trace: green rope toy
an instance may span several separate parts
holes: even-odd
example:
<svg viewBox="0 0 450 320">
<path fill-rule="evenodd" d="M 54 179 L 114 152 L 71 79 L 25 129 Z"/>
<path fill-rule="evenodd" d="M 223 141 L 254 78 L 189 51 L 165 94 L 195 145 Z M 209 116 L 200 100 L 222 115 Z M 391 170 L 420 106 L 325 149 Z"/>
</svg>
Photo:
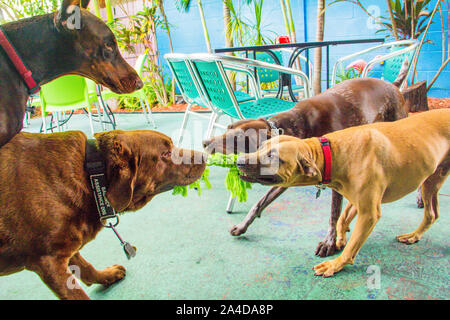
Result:
<svg viewBox="0 0 450 320">
<path fill-rule="evenodd" d="M 251 189 L 251 183 L 241 180 L 239 176 L 239 171 L 236 165 L 236 161 L 238 156 L 234 154 L 227 155 L 225 154 L 215 153 L 209 157 L 207 162 L 207 166 L 218 166 L 228 168 L 230 169 L 227 175 L 225 183 L 226 189 L 231 192 L 233 197 L 237 197 L 239 202 L 243 202 L 247 201 L 247 189 Z M 192 184 L 188 186 L 176 186 L 173 191 L 172 195 L 180 194 L 187 197 L 188 189 L 195 188 L 200 196 L 201 194 L 201 190 L 199 181 L 202 180 L 207 188 L 210 189 L 211 185 L 208 178 L 209 176 L 209 169 L 206 169 L 201 178 Z"/>
<path fill-rule="evenodd" d="M 199 179 L 193 183 L 188 186 L 175 186 L 173 189 L 172 195 L 176 195 L 181 194 L 185 198 L 188 194 L 188 189 L 196 189 L 199 196 L 200 196 L 202 191 L 201 189 L 200 180 L 204 183 L 206 188 L 209 189 L 211 188 L 211 184 L 209 180 L 209 170 L 210 169 L 206 168 L 203 173 L 200 179 Z"/>
</svg>

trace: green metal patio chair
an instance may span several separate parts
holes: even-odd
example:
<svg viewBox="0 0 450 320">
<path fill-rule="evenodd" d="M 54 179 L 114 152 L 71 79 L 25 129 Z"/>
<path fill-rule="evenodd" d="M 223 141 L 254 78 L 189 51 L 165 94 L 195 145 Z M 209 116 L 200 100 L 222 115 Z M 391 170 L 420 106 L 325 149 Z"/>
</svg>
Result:
<svg viewBox="0 0 450 320">
<path fill-rule="evenodd" d="M 166 59 L 179 88 L 184 100 L 186 101 L 188 105 L 186 109 L 178 137 L 176 143 L 177 147 L 181 144 L 184 131 L 186 127 L 189 115 L 193 115 L 210 120 L 212 118 L 220 111 L 205 98 L 206 94 L 195 75 L 190 64 L 188 55 L 175 53 L 165 54 L 164 57 Z M 201 113 L 190 110 L 194 104 L 210 109 L 212 113 L 210 117 L 206 116 Z M 241 102 L 249 101 L 255 98 L 250 95 L 239 91 L 234 91 L 237 100 Z M 215 125 L 225 129 L 226 127 L 219 124 Z M 209 133 L 209 126 L 207 131 Z"/>
<path fill-rule="evenodd" d="M 243 119 L 263 117 L 267 118 L 292 108 L 297 103 L 290 101 L 274 98 L 267 98 L 263 96 L 257 81 L 254 76 L 255 67 L 293 75 L 300 77 L 303 81 L 305 85 L 303 89 L 305 98 L 310 97 L 309 81 L 307 76 L 302 72 L 294 69 L 250 59 L 212 54 L 194 54 L 189 56 L 189 60 L 192 66 L 193 71 L 204 93 L 206 99 L 212 107 L 219 111 L 211 119 L 208 128 L 207 138 L 210 138 L 218 120 L 221 115 L 227 115 L 234 119 Z M 246 73 L 249 78 L 250 91 L 255 99 L 245 101 L 239 101 L 236 93 L 232 90 L 230 82 L 225 71 L 225 69 Z"/>
<path fill-rule="evenodd" d="M 57 123 L 58 131 L 62 131 L 60 117 L 60 113 L 81 109 L 87 109 L 91 133 L 93 136 L 94 130 L 92 120 L 91 104 L 96 101 L 96 97 L 94 98 L 89 96 L 86 79 L 82 77 L 74 75 L 67 75 L 54 80 L 42 86 L 40 93 L 40 98 L 42 113 L 42 119 L 44 132 L 47 133 L 47 128 L 45 118 L 48 113 L 55 113 L 57 118 Z"/>
<path fill-rule="evenodd" d="M 157 128 L 154 120 L 152 114 L 144 88 L 131 93 L 123 94 L 118 94 L 108 89 L 102 90 L 101 94 L 104 101 L 114 98 L 121 98 L 126 97 L 131 98 L 135 98 L 139 99 L 142 108 L 147 121 L 149 123 L 151 122 L 154 128 Z M 139 56 L 137 60 L 135 65 L 135 69 L 140 77 L 143 78 L 144 67 L 148 57 L 147 53 Z"/>
<path fill-rule="evenodd" d="M 384 67 L 382 73 L 382 79 L 392 83 L 397 77 L 405 59 L 408 59 L 409 63 L 409 67 L 411 67 L 412 61 L 415 55 L 417 46 L 419 44 L 417 40 L 403 40 L 401 41 L 391 42 L 376 46 L 338 59 L 333 68 L 332 81 L 332 86 L 336 85 L 337 72 L 343 69 L 346 62 L 351 59 L 354 59 L 361 56 L 369 54 L 374 54 L 377 52 L 383 52 L 383 54 L 374 58 L 368 62 L 361 73 L 360 77 L 367 77 L 368 73 L 374 65 L 384 62 Z M 400 87 L 403 88 L 407 82 L 407 76 Z"/>
<path fill-rule="evenodd" d="M 279 80 L 280 73 L 271 69 L 263 68 L 256 68 L 258 77 L 259 84 L 269 84 Z M 269 53 L 265 52 L 253 52 L 250 57 L 256 60 L 272 64 L 277 64 L 274 58 Z M 266 97 L 276 96 L 279 90 L 279 86 L 275 88 L 270 88 L 262 89 L 262 95 Z M 299 60 L 304 61 L 307 66 L 309 71 L 309 75 L 313 75 L 314 71 L 313 64 L 309 61 L 303 56 L 299 55 Z M 305 89 L 303 84 L 292 84 L 291 87 L 294 94 L 301 92 Z M 283 60 L 282 51 L 289 51 L 291 54 L 290 50 L 283 50 L 274 52 L 280 63 L 283 64 Z M 283 89 L 283 96 L 289 96 L 288 86 L 284 84 Z M 312 84 L 312 77 L 309 77 L 309 86 L 311 91 L 313 87 Z"/>
</svg>

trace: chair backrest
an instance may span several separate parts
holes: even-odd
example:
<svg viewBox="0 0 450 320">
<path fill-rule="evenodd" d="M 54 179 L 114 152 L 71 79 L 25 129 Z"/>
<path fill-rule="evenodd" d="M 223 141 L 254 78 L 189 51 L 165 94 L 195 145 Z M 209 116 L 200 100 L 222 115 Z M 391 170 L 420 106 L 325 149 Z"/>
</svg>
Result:
<svg viewBox="0 0 450 320">
<path fill-rule="evenodd" d="M 222 63 L 219 61 L 208 61 L 196 60 L 195 58 L 191 58 L 191 63 L 200 83 L 203 88 L 208 100 L 212 106 L 221 110 L 227 114 L 237 118 L 237 113 L 235 107 L 237 104 L 233 91 L 231 90 L 231 86 L 224 70 Z"/>
<path fill-rule="evenodd" d="M 203 100 L 197 80 L 191 69 L 187 56 L 178 54 L 166 54 L 165 57 L 173 74 L 181 93 L 186 101 L 191 103 L 193 102 L 204 106 L 206 104 Z"/>
<path fill-rule="evenodd" d="M 258 75 L 260 83 L 268 83 L 273 82 L 279 80 L 279 72 L 272 70 L 264 68 L 256 68 L 257 70 Z M 253 55 L 253 59 L 264 62 L 273 64 L 277 64 L 275 60 L 269 53 L 265 52 L 255 52 L 257 53 Z M 282 64 L 282 57 L 281 52 L 277 51 L 275 54 L 281 64 Z"/>
<path fill-rule="evenodd" d="M 415 49 L 414 49 L 386 60 L 384 66 L 382 75 L 383 79 L 389 82 L 394 82 L 399 74 L 401 68 L 405 59 L 407 58 L 410 66 L 411 66 L 411 62 L 415 52 Z M 404 49 L 404 47 L 398 46 L 393 46 L 390 50 L 390 52 L 394 52 L 399 50 Z"/>
<path fill-rule="evenodd" d="M 87 86 L 85 78 L 75 75 L 67 75 L 56 79 L 42 86 L 40 93 L 41 103 L 44 108 L 48 107 L 61 107 L 61 108 L 73 106 L 79 106 L 86 102 L 88 98 L 87 91 Z"/>
</svg>

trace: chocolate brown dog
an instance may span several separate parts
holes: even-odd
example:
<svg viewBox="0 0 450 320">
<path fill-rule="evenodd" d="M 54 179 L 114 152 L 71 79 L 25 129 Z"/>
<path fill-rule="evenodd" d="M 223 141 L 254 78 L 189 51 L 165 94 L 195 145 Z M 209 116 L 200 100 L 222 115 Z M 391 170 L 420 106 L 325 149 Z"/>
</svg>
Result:
<svg viewBox="0 0 450 320">
<path fill-rule="evenodd" d="M 67 286 L 68 280 L 72 275 L 68 268 L 69 264 L 80 267 L 80 279 L 86 284 L 111 284 L 125 277 L 125 268 L 117 265 L 99 271 L 82 258 L 79 251 L 85 244 L 94 239 L 96 235 L 102 228 L 88 175 L 84 168 L 85 164 L 85 149 L 87 140 L 85 134 L 77 131 L 49 134 L 20 133 L 0 149 L 0 275 L 6 275 L 26 269 L 37 273 L 45 284 L 61 299 L 89 299 L 82 289 L 71 289 Z M 200 177 L 205 167 L 205 156 L 199 152 L 174 148 L 171 139 L 158 131 L 111 131 L 95 135 L 99 150 L 105 163 L 107 183 L 107 198 L 117 212 L 132 211 L 140 209 L 156 195 L 171 189 L 176 185 L 188 185 Z"/>
<path fill-rule="evenodd" d="M 409 244 L 419 241 L 424 233 L 439 217 L 438 192 L 448 175 L 450 168 L 450 110 L 443 109 L 424 112 L 392 123 L 377 123 L 350 128 L 325 135 L 331 148 L 331 170 L 331 180 L 328 186 L 343 195 L 350 203 L 338 222 L 338 249 L 345 248 L 340 256 L 334 260 L 326 261 L 314 267 L 316 275 L 330 276 L 339 271 L 347 264 L 353 264 L 354 259 L 381 216 L 380 204 L 396 201 L 422 185 L 422 196 L 425 207 L 424 219 L 416 231 L 396 237 L 398 241 Z M 258 151 L 238 158 L 237 164 L 241 171 L 255 181 L 284 187 L 318 185 L 324 177 L 325 153 L 318 138 L 300 139 L 288 136 L 280 136 L 265 142 Z M 358 216 L 355 228 L 347 245 L 345 233 L 352 219 L 357 214 Z"/>
<path fill-rule="evenodd" d="M 302 138 L 321 136 L 327 133 L 353 126 L 381 121 L 394 121 L 406 117 L 407 113 L 404 99 L 398 88 L 408 73 L 408 64 L 406 59 L 398 77 L 393 84 L 377 79 L 370 78 L 347 80 L 324 92 L 314 97 L 300 101 L 293 109 L 279 114 L 268 119 L 249 119 L 239 121 L 229 126 L 225 134 L 204 142 L 206 152 L 234 153 L 254 151 L 259 147 L 261 130 L 266 131 L 268 140 L 280 130 L 286 135 Z M 316 255 L 324 257 L 336 253 L 336 224 L 342 209 L 342 196 L 333 190 L 330 223 L 327 235 L 324 240 L 320 242 L 316 250 Z M 283 187 L 272 187 L 257 204 L 253 206 L 244 220 L 229 231 L 234 237 L 243 234 L 256 217 L 260 217 L 262 211 L 287 189 Z"/>
<path fill-rule="evenodd" d="M 86 8 L 89 0 L 64 0 L 58 12 L 20 20 L 2 25 L 4 32 L 32 74 L 33 78 L 39 86 L 63 75 L 72 74 L 81 75 L 107 87 L 118 93 L 130 93 L 143 87 L 143 83 L 136 72 L 121 56 L 113 33 L 103 21 L 79 6 Z M 3 49 L 0 46 L 0 148 L 22 129 L 26 103 L 30 93 L 25 83 Z"/>
</svg>

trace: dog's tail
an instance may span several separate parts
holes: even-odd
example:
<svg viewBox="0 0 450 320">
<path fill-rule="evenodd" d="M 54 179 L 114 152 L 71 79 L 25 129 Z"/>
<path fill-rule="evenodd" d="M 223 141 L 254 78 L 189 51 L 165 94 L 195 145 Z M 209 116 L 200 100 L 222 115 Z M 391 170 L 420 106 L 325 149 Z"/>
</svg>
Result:
<svg viewBox="0 0 450 320">
<path fill-rule="evenodd" d="M 405 58 L 405 59 L 400 70 L 398 75 L 394 82 L 392 84 L 397 87 L 400 88 L 401 85 L 407 76 L 409 72 L 409 62 L 408 58 Z"/>
</svg>

